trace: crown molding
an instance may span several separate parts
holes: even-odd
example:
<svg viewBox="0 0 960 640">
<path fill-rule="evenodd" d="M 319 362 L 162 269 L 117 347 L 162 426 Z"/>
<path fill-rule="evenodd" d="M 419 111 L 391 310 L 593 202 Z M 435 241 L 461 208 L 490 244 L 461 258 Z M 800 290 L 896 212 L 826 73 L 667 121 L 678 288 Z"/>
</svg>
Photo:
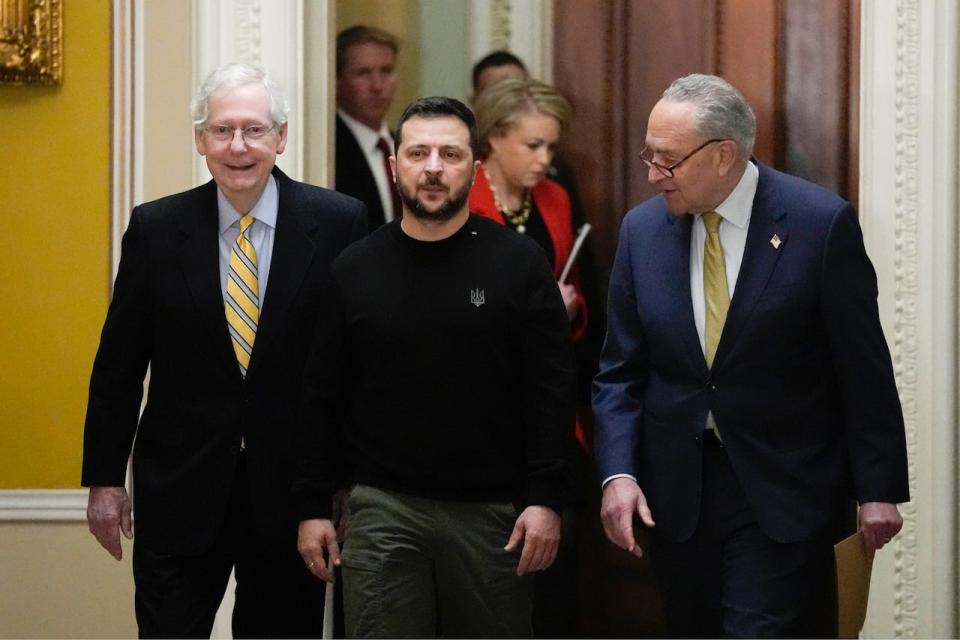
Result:
<svg viewBox="0 0 960 640">
<path fill-rule="evenodd" d="M 58 490 L 29 489 L 25 490 L 0 490 L 0 522 L 23 521 L 44 521 L 77 522 L 86 520 L 87 489 L 66 489 Z"/>
</svg>

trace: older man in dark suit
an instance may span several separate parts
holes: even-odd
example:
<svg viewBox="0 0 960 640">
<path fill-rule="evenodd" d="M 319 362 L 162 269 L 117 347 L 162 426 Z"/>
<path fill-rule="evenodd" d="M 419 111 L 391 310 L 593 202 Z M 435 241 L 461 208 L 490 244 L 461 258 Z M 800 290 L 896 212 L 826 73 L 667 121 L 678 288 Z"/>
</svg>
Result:
<svg viewBox="0 0 960 640">
<path fill-rule="evenodd" d="M 193 105 L 196 146 L 214 178 L 204 186 L 135 207 L 123 240 L 121 261 L 92 374 L 85 430 L 82 483 L 90 488 L 88 518 L 91 531 L 113 556 L 121 558 L 120 532 L 132 538 L 131 503 L 123 483 L 132 446 L 136 532 L 133 556 L 136 616 L 142 637 L 208 637 L 232 567 L 238 581 L 232 627 L 236 637 L 320 637 L 323 585 L 304 567 L 296 549 L 297 524 L 289 502 L 295 415 L 305 355 L 313 334 L 328 266 L 346 245 L 365 235 L 366 215 L 363 205 L 352 198 L 293 181 L 274 166 L 287 141 L 287 104 L 279 88 L 258 68 L 230 64 L 210 74 Z M 140 416 L 143 380 L 150 365 L 148 401 Z"/>
<path fill-rule="evenodd" d="M 598 464 L 604 483 L 602 515 L 607 537 L 623 548 L 639 554 L 633 531 L 634 517 L 651 529 L 652 559 L 660 583 L 670 634 L 683 637 L 771 637 L 835 635 L 824 596 L 832 592 L 832 546 L 851 498 L 859 501 L 859 527 L 870 555 L 891 539 L 903 524 L 895 504 L 908 500 L 904 428 L 891 362 L 878 318 L 876 275 L 865 252 L 855 213 L 850 204 L 823 189 L 750 160 L 756 128 L 753 112 L 738 91 L 720 78 L 698 74 L 675 80 L 651 112 L 643 157 L 650 181 L 663 192 L 626 214 L 610 286 L 608 333 L 595 386 Z"/>
</svg>

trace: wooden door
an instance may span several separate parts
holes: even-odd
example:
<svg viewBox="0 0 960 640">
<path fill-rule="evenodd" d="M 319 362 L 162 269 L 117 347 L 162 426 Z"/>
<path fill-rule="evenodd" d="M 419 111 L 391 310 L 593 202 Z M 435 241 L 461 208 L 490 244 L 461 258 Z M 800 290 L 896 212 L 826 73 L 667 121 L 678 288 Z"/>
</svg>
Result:
<svg viewBox="0 0 960 640">
<path fill-rule="evenodd" d="M 858 171 L 858 129 L 859 0 L 609 0 L 602 2 L 578 0 L 554 0 L 554 82 L 574 106 L 574 122 L 562 152 L 575 168 L 589 221 L 595 226 L 594 245 L 601 267 L 611 264 L 620 218 L 628 209 L 656 193 L 646 182 L 646 171 L 636 154 L 642 149 L 649 112 L 671 80 L 693 71 L 723 75 L 745 95 L 759 117 L 755 156 L 762 162 L 821 184 L 856 203 Z"/>
</svg>

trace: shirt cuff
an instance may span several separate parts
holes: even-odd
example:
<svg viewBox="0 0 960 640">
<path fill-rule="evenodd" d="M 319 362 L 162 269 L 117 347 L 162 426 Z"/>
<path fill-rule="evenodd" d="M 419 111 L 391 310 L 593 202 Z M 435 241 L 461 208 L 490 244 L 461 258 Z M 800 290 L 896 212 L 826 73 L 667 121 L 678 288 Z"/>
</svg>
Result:
<svg viewBox="0 0 960 640">
<path fill-rule="evenodd" d="M 620 478 L 628 478 L 632 480 L 636 483 L 637 481 L 636 477 L 630 474 L 623 473 L 612 475 L 603 480 L 601 484 L 601 490 L 605 489 L 608 483 L 615 479 Z"/>
</svg>

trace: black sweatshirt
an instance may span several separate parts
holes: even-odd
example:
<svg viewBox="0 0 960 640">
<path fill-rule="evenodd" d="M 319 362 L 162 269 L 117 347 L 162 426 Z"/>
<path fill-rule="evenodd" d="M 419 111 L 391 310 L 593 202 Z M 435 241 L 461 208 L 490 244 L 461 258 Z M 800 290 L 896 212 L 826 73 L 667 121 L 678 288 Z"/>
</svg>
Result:
<svg viewBox="0 0 960 640">
<path fill-rule="evenodd" d="M 396 220 L 349 248 L 334 262 L 328 306 L 320 321 L 305 376 L 298 450 L 298 480 L 294 485 L 300 519 L 329 517 L 332 492 L 352 481 L 429 498 L 463 501 L 508 501 L 562 508 L 569 489 L 569 462 L 565 456 L 574 429 L 574 364 L 569 324 L 556 283 L 541 248 L 534 241 L 492 221 L 474 215 L 450 238 L 428 242 L 407 237 Z"/>
</svg>

